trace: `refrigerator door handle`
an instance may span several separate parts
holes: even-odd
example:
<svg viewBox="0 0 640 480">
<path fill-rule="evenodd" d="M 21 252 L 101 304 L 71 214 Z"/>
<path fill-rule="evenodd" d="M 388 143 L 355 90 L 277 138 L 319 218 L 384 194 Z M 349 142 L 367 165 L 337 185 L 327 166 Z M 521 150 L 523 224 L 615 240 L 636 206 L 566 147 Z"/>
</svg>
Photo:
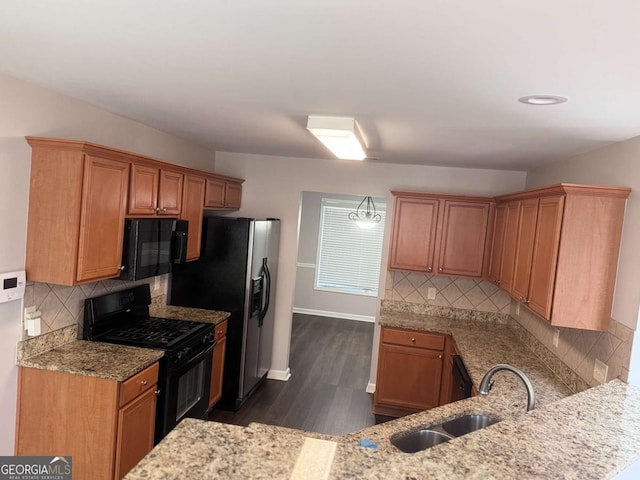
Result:
<svg viewBox="0 0 640 480">
<path fill-rule="evenodd" d="M 270 297 L 271 281 L 271 277 L 267 262 L 266 256 L 263 260 L 263 267 L 265 283 L 265 289 L 264 296 L 265 300 L 261 311 L 259 315 L 259 326 L 262 326 L 267 312 L 269 307 Z"/>
</svg>

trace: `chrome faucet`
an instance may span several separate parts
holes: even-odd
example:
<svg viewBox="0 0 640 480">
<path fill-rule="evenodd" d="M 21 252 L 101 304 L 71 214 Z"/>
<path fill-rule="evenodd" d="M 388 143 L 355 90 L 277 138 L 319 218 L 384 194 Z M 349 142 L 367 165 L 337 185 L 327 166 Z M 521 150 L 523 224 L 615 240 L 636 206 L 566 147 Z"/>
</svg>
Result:
<svg viewBox="0 0 640 480">
<path fill-rule="evenodd" d="M 494 383 L 495 382 L 491 380 L 495 373 L 502 370 L 510 371 L 517 375 L 523 382 L 527 390 L 528 398 L 527 412 L 535 408 L 535 395 L 531 381 L 522 371 L 517 368 L 507 364 L 497 364 L 488 370 L 482 379 L 479 388 L 479 394 L 486 397 L 489 393 Z"/>
</svg>

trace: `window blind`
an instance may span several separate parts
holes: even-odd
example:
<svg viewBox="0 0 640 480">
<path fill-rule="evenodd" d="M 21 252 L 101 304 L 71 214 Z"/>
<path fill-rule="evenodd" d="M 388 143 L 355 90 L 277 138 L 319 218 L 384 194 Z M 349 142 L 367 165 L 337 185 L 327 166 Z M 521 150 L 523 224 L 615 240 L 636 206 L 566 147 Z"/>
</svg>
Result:
<svg viewBox="0 0 640 480">
<path fill-rule="evenodd" d="M 384 204 L 376 205 L 377 213 L 381 214 L 382 220 L 371 229 L 364 229 L 348 218 L 348 213 L 355 210 L 360 202 L 348 202 L 323 199 L 321 205 L 320 233 L 316 274 L 316 289 L 348 293 L 377 296 L 381 263 L 382 247 L 385 215 Z"/>
</svg>

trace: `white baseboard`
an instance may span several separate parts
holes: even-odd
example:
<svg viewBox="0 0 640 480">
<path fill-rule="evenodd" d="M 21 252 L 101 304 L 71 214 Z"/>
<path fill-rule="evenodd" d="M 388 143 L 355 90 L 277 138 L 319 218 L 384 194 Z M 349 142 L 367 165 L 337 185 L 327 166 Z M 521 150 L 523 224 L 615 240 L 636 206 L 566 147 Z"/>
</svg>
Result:
<svg viewBox="0 0 640 480">
<path fill-rule="evenodd" d="M 367 387 L 366 388 L 366 392 L 371 394 L 375 393 L 376 385 L 375 383 L 368 383 Z"/>
<path fill-rule="evenodd" d="M 374 323 L 375 321 L 375 316 L 370 316 L 327 311 L 294 307 L 293 309 L 293 313 L 296 313 L 312 315 L 337 318 L 343 319 L 360 321 Z"/>
<path fill-rule="evenodd" d="M 287 381 L 290 379 L 291 375 L 290 368 L 285 369 L 287 370 L 275 370 L 271 369 L 268 373 L 266 378 L 271 379 L 282 381 Z"/>
</svg>

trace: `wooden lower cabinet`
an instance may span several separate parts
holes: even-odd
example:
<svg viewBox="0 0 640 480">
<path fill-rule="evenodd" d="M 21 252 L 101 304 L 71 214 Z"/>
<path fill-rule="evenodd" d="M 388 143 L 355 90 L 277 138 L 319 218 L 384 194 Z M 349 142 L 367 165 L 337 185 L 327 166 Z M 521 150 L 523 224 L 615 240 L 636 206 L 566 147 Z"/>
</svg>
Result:
<svg viewBox="0 0 640 480">
<path fill-rule="evenodd" d="M 109 480 L 120 479 L 152 449 L 155 423 L 158 364 L 156 363 L 124 382 L 64 372 L 19 367 L 15 455 L 72 456 L 72 476 L 76 479 Z"/>
<path fill-rule="evenodd" d="M 374 413 L 383 415 L 398 416 L 425 410 L 439 406 L 440 400 L 445 340 L 443 335 L 407 330 L 383 327 L 380 342 L 376 388 L 374 399 Z"/>
<path fill-rule="evenodd" d="M 213 352 L 212 367 L 211 382 L 209 400 L 209 406 L 210 410 L 219 401 L 222 396 L 222 388 L 223 380 L 224 364 L 226 349 L 226 342 L 227 320 L 225 320 L 216 326 L 215 333 L 216 345 Z"/>
</svg>

